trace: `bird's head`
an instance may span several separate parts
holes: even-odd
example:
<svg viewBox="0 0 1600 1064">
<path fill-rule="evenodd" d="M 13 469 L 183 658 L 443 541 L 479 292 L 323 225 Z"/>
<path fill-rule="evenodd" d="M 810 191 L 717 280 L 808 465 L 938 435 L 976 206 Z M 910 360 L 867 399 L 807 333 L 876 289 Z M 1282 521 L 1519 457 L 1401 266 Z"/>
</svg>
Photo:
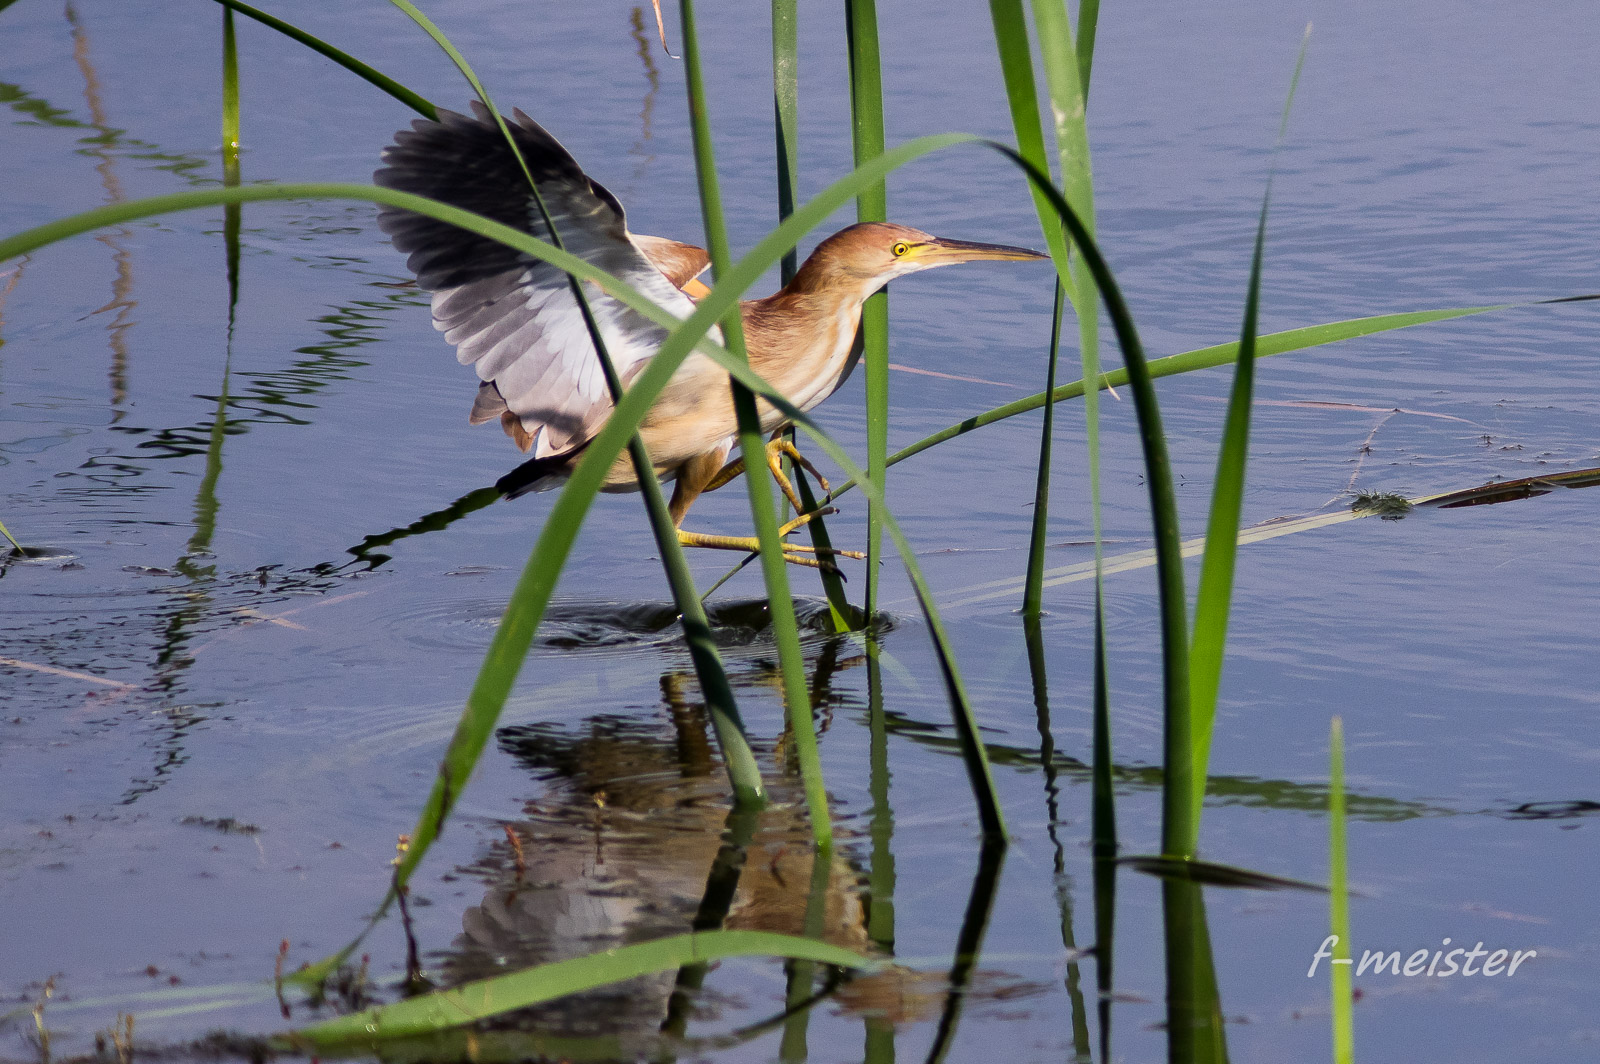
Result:
<svg viewBox="0 0 1600 1064">
<path fill-rule="evenodd" d="M 837 284 L 847 278 L 869 288 L 867 293 L 900 276 L 940 266 L 980 260 L 1038 260 L 1048 256 L 1024 248 L 941 238 L 913 228 L 889 223 L 862 223 L 845 228 L 821 243 L 807 262 L 808 270 L 816 263 L 816 272 Z"/>
</svg>

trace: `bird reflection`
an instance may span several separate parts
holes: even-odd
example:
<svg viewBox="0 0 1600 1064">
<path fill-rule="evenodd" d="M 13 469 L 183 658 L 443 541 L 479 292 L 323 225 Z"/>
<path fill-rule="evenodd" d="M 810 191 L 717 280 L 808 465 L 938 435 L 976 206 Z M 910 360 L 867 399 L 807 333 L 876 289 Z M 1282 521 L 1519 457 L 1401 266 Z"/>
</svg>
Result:
<svg viewBox="0 0 1600 1064">
<path fill-rule="evenodd" d="M 463 913 L 461 933 L 436 965 L 450 985 L 710 926 L 805 935 L 808 909 L 821 914 L 820 938 L 859 953 L 871 952 L 857 870 L 844 839 L 825 870 L 816 870 L 801 781 L 781 739 L 763 753 L 772 802 L 740 826 L 731 824 L 727 790 L 692 673 L 673 670 L 660 677 L 661 700 L 651 715 L 596 714 L 578 725 L 543 723 L 501 729 L 498 744 L 543 783 L 542 790 L 469 869 L 488 884 L 483 899 Z M 671 1010 L 676 974 L 669 970 L 573 996 L 518 1014 L 518 1027 L 560 1037 L 607 1035 L 640 1049 L 656 1038 Z M 814 653 L 813 698 L 820 708 L 848 699 L 832 690 L 832 676 L 865 660 L 844 639 L 829 639 Z M 769 663 L 746 661 L 729 676 L 738 687 L 761 687 L 777 682 Z M 697 1015 L 709 1005 L 703 998 L 693 1004 Z M 822 895 L 812 909 L 813 882 Z"/>
</svg>

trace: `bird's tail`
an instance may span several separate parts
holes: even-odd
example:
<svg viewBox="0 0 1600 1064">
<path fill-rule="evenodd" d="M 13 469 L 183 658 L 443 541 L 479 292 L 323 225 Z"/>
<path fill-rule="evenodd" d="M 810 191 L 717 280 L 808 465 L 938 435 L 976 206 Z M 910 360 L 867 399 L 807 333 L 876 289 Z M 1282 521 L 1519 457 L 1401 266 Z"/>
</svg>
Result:
<svg viewBox="0 0 1600 1064">
<path fill-rule="evenodd" d="M 506 499 L 513 499 L 531 492 L 548 490 L 564 483 L 583 451 L 581 447 L 562 454 L 530 459 L 497 480 L 495 487 Z"/>
</svg>

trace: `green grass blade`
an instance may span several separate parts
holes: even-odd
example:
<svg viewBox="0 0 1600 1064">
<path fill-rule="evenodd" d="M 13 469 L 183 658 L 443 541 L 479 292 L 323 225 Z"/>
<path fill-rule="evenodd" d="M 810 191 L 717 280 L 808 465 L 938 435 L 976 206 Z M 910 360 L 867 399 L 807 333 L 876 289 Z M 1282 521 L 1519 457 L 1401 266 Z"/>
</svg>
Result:
<svg viewBox="0 0 1600 1064">
<path fill-rule="evenodd" d="M 225 7 L 223 13 L 222 74 L 222 146 L 225 184 L 239 184 L 239 154 L 241 133 L 238 64 L 233 9 Z"/>
<path fill-rule="evenodd" d="M 1042 121 L 1040 116 L 1028 36 L 1021 0 L 990 0 L 990 12 L 1006 93 L 1019 153 L 1042 172 L 1048 173 Z M 1038 186 L 1030 188 L 1048 247 L 1064 283 L 1070 286 L 1066 267 L 1067 247 L 1062 227 L 1055 218 L 1048 197 Z"/>
<path fill-rule="evenodd" d="M 1187 606 L 1180 546 L 1181 540 L 1170 461 L 1153 383 L 1133 318 L 1107 264 L 1083 221 L 1049 181 L 1049 176 L 1010 148 L 992 144 L 1024 170 L 1036 189 L 1045 191 L 1097 285 L 1121 347 L 1138 422 L 1155 542 L 1163 650 L 1164 759 L 1167 784 L 1163 802 L 1163 852 L 1170 856 L 1194 856 L 1176 849 L 1189 834 L 1191 775 Z"/>
<path fill-rule="evenodd" d="M 1045 553 L 1047 548 L 1049 491 L 1053 442 L 1055 404 L 1046 404 L 1042 421 L 1034 500 L 1022 609 L 1023 616 L 1037 621 L 1042 614 L 1042 577 L 1046 564 Z M 1051 332 L 1046 377 L 1046 394 L 1053 393 L 1056 386 L 1062 322 L 1066 300 L 1065 291 L 1057 279 L 1055 290 Z"/>
<path fill-rule="evenodd" d="M 222 147 L 223 181 L 225 186 L 238 186 L 241 181 L 240 161 L 241 129 L 238 63 L 233 9 L 225 7 L 223 13 L 222 80 Z M 242 207 L 238 203 L 224 206 L 224 231 L 225 259 L 229 296 L 229 334 L 230 344 L 237 310 L 241 253 Z"/>
<path fill-rule="evenodd" d="M 1330 972 L 1333 1064 L 1353 1064 L 1353 1008 L 1347 866 L 1345 790 L 1344 785 L 1344 742 L 1341 716 L 1333 716 L 1330 725 L 1330 778 L 1329 801 L 1330 875 L 1330 933 L 1335 938 Z"/>
<path fill-rule="evenodd" d="M 867 615 L 849 602 L 842 573 L 831 570 L 819 570 L 824 593 L 829 604 L 830 620 L 835 633 L 859 630 L 868 623 Z M 819 505 L 804 469 L 794 465 L 790 474 L 803 507 L 809 512 L 817 511 Z M 813 519 L 805 526 L 813 545 L 820 554 L 827 555 L 833 550 L 832 541 L 823 518 L 819 516 Z M 792 439 L 792 427 L 789 431 Z"/>
<path fill-rule="evenodd" d="M 793 600 L 766 465 L 765 445 L 754 395 L 740 383 L 731 384 L 739 432 L 739 446 L 744 459 L 751 515 L 758 541 L 774 639 L 777 646 L 785 702 L 800 761 L 814 841 L 820 849 L 832 844 L 832 825 L 817 747 L 817 740 Z M 714 278 L 726 275 L 731 258 L 717 177 L 703 82 L 693 0 L 680 0 L 682 51 L 703 217 Z M 736 303 L 720 321 L 726 346 L 737 357 L 746 358 L 740 308 Z"/>
<path fill-rule="evenodd" d="M 428 118 L 437 119 L 437 108 L 431 102 L 375 69 L 305 31 L 285 21 L 237 0 L 215 0 L 225 7 L 257 21 L 324 55 Z"/>
<path fill-rule="evenodd" d="M 1111 1062 L 1111 1041 L 1114 980 L 1114 960 L 1117 863 L 1110 857 L 1096 854 L 1093 863 L 1095 910 L 1095 940 L 1096 982 L 1099 1001 L 1097 1010 L 1100 1026 L 1100 1061 Z"/>
<path fill-rule="evenodd" d="M 1191 826 L 1196 835 L 1185 842 L 1188 853 L 1197 847 L 1214 720 L 1224 658 L 1246 474 L 1264 250 L 1273 176 L 1269 171 L 1256 231 L 1234 380 L 1218 456 L 1205 542 L 1215 547 L 1205 553 L 1197 596 L 1191 659 L 1191 689 L 1193 782 Z M 1309 41 L 1309 26 L 1287 94 L 1274 151 L 1281 147 Z"/>
<path fill-rule="evenodd" d="M 1055 125 L 1059 167 L 1065 199 L 1080 213 L 1091 233 L 1095 227 L 1093 185 L 1086 120 L 1089 77 L 1098 13 L 1097 0 L 1080 3 L 1078 45 L 1074 48 L 1073 34 L 1062 0 L 1031 0 Z M 1108 856 L 1116 852 L 1117 842 L 1111 768 L 1109 665 L 1106 648 L 1098 389 L 1085 392 L 1085 435 L 1089 485 L 1089 501 L 1096 571 L 1093 688 L 1093 844 L 1095 853 Z M 1071 294 L 1078 322 L 1082 380 L 1094 380 L 1100 376 L 1098 299 L 1093 278 L 1078 260 L 1071 263 Z M 1024 608 L 1042 609 L 1045 536 L 1045 521 L 1036 513 L 1024 594 Z M 1039 471 L 1041 489 L 1049 470 L 1043 462 Z M 1047 415 L 1044 432 L 1048 440 L 1054 421 Z M 1055 394 L 1054 383 L 1047 385 L 1045 394 Z M 1048 454 L 1048 443 L 1041 443 L 1041 454 Z M 1051 376 L 1057 366 L 1052 352 Z"/>
<path fill-rule="evenodd" d="M 387 1041 L 456 1027 L 561 997 L 658 971 L 740 956 L 777 956 L 798 958 L 855 969 L 872 967 L 872 962 L 850 951 L 811 939 L 767 932 L 723 930 L 685 934 L 619 948 L 465 984 L 453 990 L 427 994 L 337 1018 L 280 1036 L 277 1040 L 288 1052 L 324 1052 L 364 1045 L 375 1050 Z"/>
<path fill-rule="evenodd" d="M 1093 56 L 1096 42 L 1099 7 L 1099 0 L 1079 0 L 1076 55 L 1082 94 L 1086 101 L 1089 94 Z"/>
<path fill-rule="evenodd" d="M 1114 764 L 1112 749 L 1109 700 L 1108 658 L 1104 617 L 1104 567 L 1102 559 L 1096 559 L 1094 567 L 1096 621 L 1093 646 L 1094 660 L 1092 723 L 1092 806 L 1092 849 L 1097 859 L 1111 859 L 1116 855 L 1119 845 L 1115 811 Z"/>
<path fill-rule="evenodd" d="M 875 0 L 845 0 L 849 63 L 853 158 L 858 169 L 884 154 L 885 144 L 881 61 Z M 866 399 L 867 471 L 877 483 L 885 484 L 889 395 L 887 290 L 872 295 L 862 307 L 860 331 Z M 869 504 L 867 525 L 865 613 L 870 618 L 877 610 L 883 516 Z M 886 185 L 880 181 L 862 189 L 857 200 L 858 222 L 887 221 Z"/>
</svg>

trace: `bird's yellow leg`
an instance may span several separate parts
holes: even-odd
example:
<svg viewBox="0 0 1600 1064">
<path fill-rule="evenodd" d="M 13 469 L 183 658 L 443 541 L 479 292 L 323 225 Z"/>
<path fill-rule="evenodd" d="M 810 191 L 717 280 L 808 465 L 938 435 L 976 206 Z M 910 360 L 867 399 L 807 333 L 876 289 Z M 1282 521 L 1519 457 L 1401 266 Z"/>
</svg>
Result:
<svg viewBox="0 0 1600 1064">
<path fill-rule="evenodd" d="M 725 536 L 690 532 L 678 529 L 678 540 L 683 546 L 733 550 L 750 553 L 759 551 L 759 544 L 756 537 Z M 793 554 L 818 554 L 817 548 L 800 544 L 783 543 L 786 559 L 793 561 Z M 810 513 L 779 528 L 780 535 L 785 535 L 815 515 Z M 822 553 L 860 559 L 866 556 L 859 551 L 830 550 Z"/>
</svg>

